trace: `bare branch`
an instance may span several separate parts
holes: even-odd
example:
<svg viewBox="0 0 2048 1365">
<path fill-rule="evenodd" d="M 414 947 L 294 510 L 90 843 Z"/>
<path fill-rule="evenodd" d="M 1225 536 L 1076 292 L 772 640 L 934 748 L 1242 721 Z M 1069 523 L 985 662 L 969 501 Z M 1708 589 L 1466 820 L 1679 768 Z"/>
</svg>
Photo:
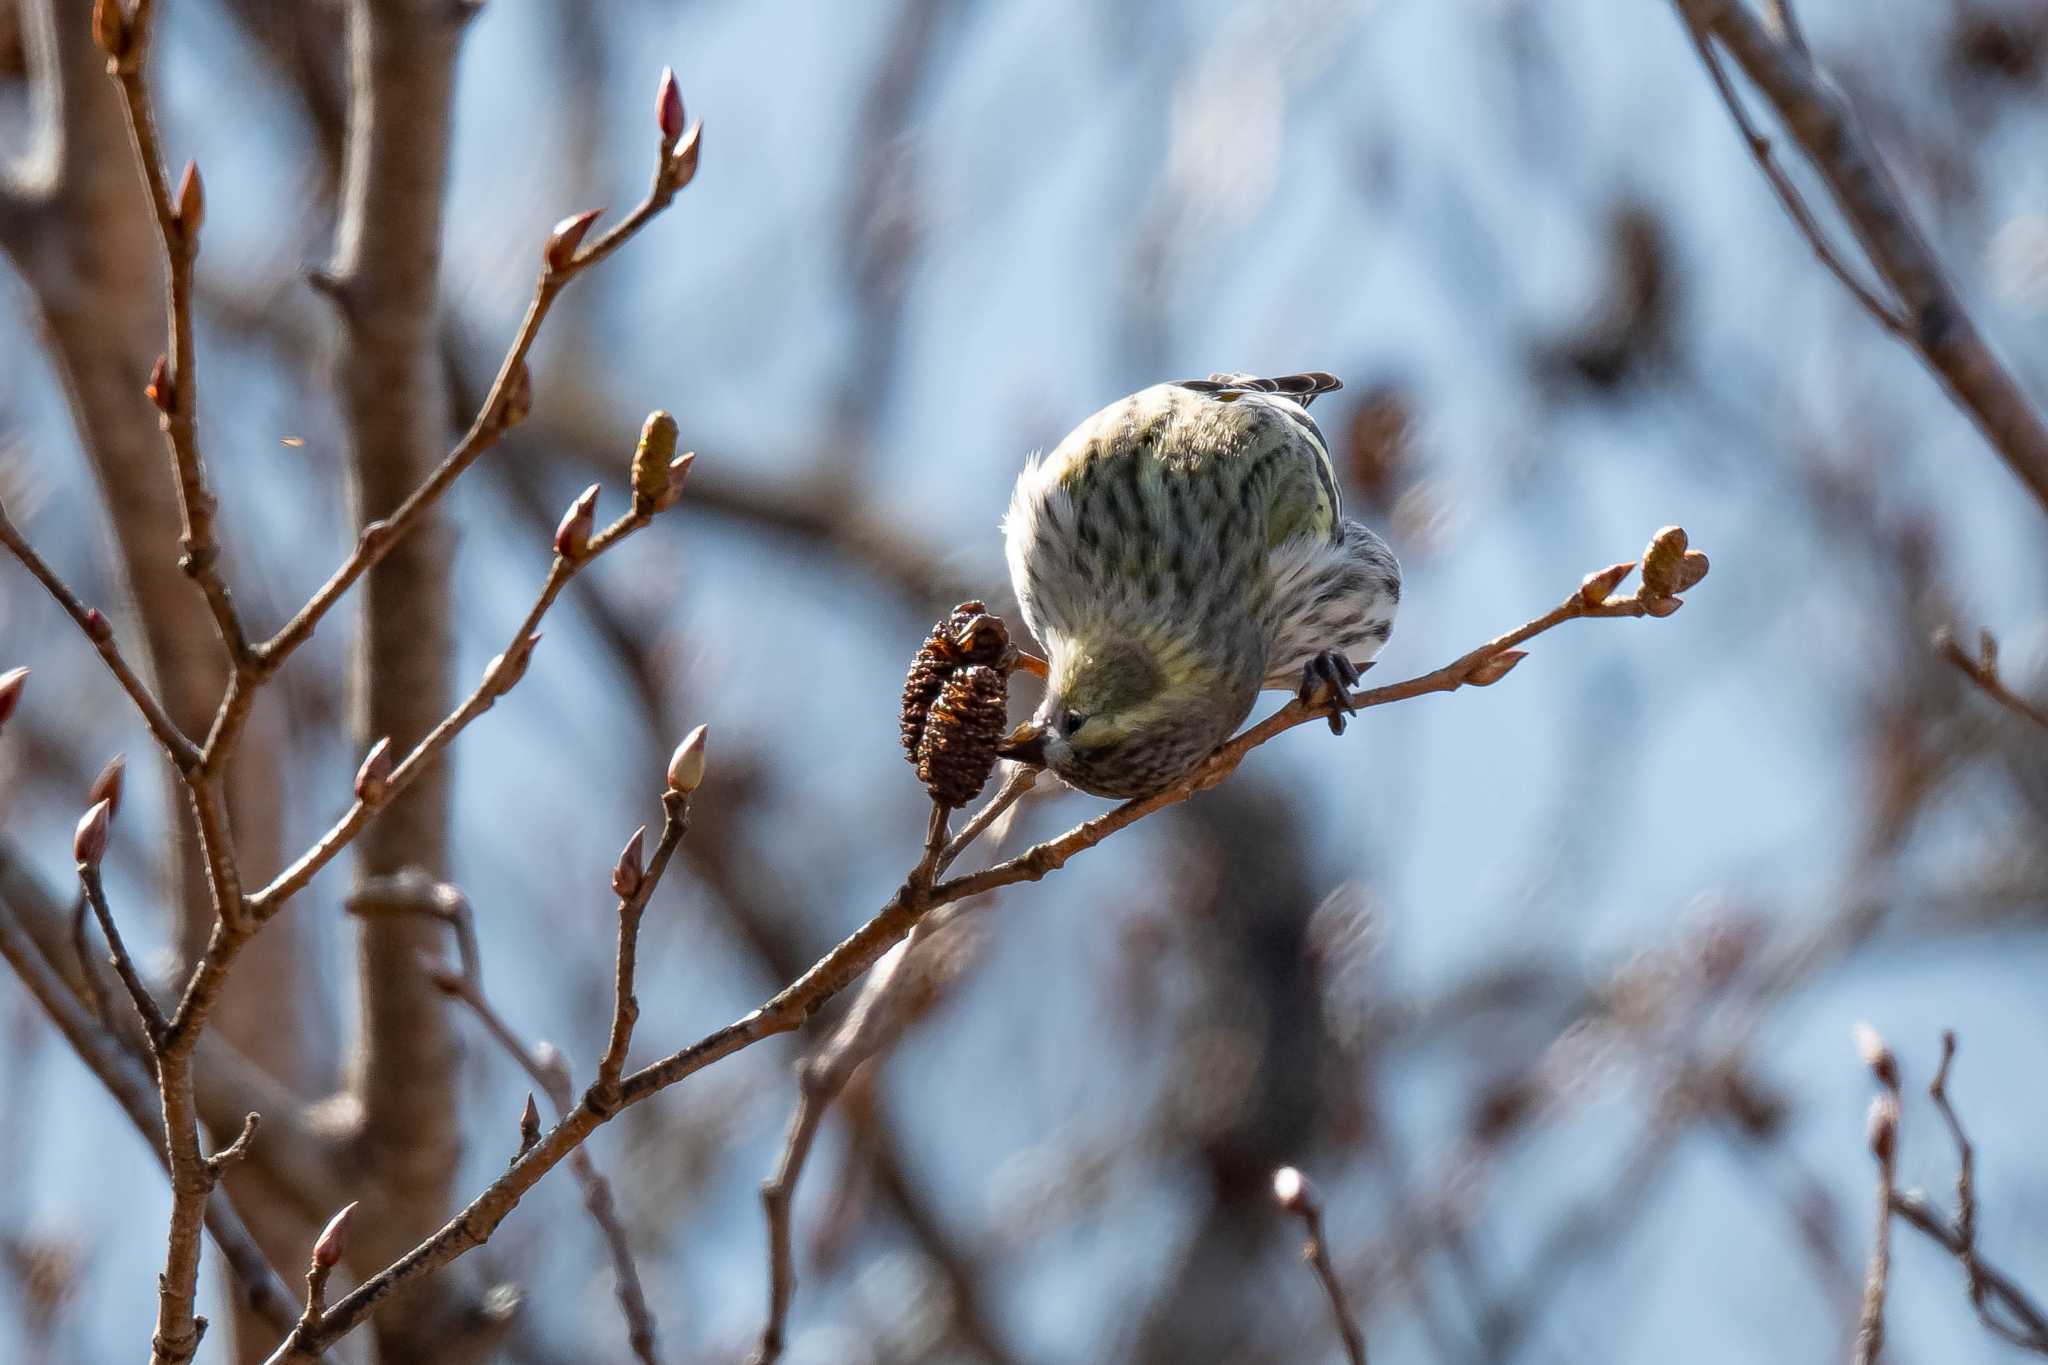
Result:
<svg viewBox="0 0 2048 1365">
<path fill-rule="evenodd" d="M 1321 1201 L 1314 1185 L 1295 1167 L 1282 1167 L 1274 1175 L 1273 1188 L 1276 1201 L 1282 1209 L 1301 1218 L 1308 1236 L 1302 1255 L 1315 1272 L 1327 1298 L 1350 1365 L 1367 1365 L 1365 1341 L 1328 1254 L 1325 1236 Z"/>
<path fill-rule="evenodd" d="M 1673 0 L 1682 19 L 1707 58 L 1710 76 L 1717 71 L 1706 45 L 1717 40 L 1766 99 L 1822 177 L 1863 249 L 1898 299 L 1898 309 L 1877 309 L 1881 321 L 1896 314 L 1904 330 L 1885 325 L 1914 350 L 2043 507 L 2048 510 L 2048 423 L 1983 338 L 1921 232 L 1882 159 L 1864 135 L 1842 95 L 1816 70 L 1795 25 L 1787 27 L 1783 40 L 1773 36 L 1741 0 Z M 1867 308 L 1873 302 L 1865 290 L 1850 285 Z M 1808 230 L 1809 240 L 1822 250 L 1821 236 Z M 1753 151 L 1757 149 L 1755 134 L 1745 126 Z M 1797 222 L 1802 216 L 1786 201 Z"/>
<path fill-rule="evenodd" d="M 111 963 L 128 994 L 142 1023 L 144 1035 L 153 1050 L 162 1046 L 168 1024 L 153 994 L 142 980 L 122 939 L 106 898 L 98 863 L 81 861 L 77 868 L 85 898 L 97 919 L 108 948 Z"/>
<path fill-rule="evenodd" d="M 2000 673 L 1996 639 L 1988 631 L 1980 632 L 1978 656 L 1972 657 L 1955 638 L 1953 631 L 1943 628 L 1936 632 L 1933 642 L 1937 651 L 1988 696 L 2015 714 L 2048 730 L 2048 709 L 2013 692 L 2004 682 Z"/>
<path fill-rule="evenodd" d="M 370 821 L 436 760 L 453 739 L 515 686 L 525 671 L 539 637 L 535 631 L 564 588 L 585 567 L 628 536 L 648 524 L 650 517 L 633 510 L 590 539 L 583 555 L 571 560 L 556 555 L 538 596 L 514 632 L 506 649 L 492 660 L 474 690 L 395 765 L 379 789 L 359 794 L 346 813 L 309 849 L 248 900 L 250 916 L 258 924 L 275 915 L 282 905 L 346 848 Z"/>
<path fill-rule="evenodd" d="M 1306 703 L 1296 699 L 1231 741 L 1194 774 L 1155 796 L 1130 801 L 1060 837 L 979 873 L 931 885 L 947 847 L 944 812 L 935 810 L 920 861 L 887 906 L 759 1008 L 621 1080 L 617 1109 L 601 1111 L 587 1097 L 439 1230 L 337 1302 L 312 1339 L 283 1347 L 270 1358 L 275 1363 L 306 1359 L 305 1351 L 337 1340 L 369 1317 L 389 1295 L 485 1243 L 531 1188 L 616 1113 L 747 1047 L 797 1028 L 908 934 L 932 909 L 996 888 L 1039 878 L 1117 830 L 1225 779 L 1252 749 L 1293 727 L 1323 718 L 1344 702 L 1359 710 L 1500 677 L 1502 656 L 1563 622 L 1582 617 L 1668 617 L 1682 605 L 1681 599 L 1642 591 L 1627 599 L 1608 600 L 1625 567 L 1596 574 L 1556 608 L 1430 672 L 1383 688 Z"/>
<path fill-rule="evenodd" d="M 262 673 L 272 674 L 312 633 L 332 606 L 432 509 L 460 475 L 520 420 L 531 403 L 531 382 L 526 359 L 556 298 L 572 279 L 609 256 L 669 205 L 688 179 L 679 177 L 677 163 L 685 154 L 664 144 L 646 197 L 622 220 L 589 245 L 572 244 L 567 254 L 553 251 L 560 238 L 551 238 L 529 306 L 471 426 L 437 468 L 390 513 L 363 527 L 355 550 L 279 632 L 256 649 Z M 695 124 L 684 137 L 693 174 L 700 132 Z"/>
<path fill-rule="evenodd" d="M 0 507 L 0 545 L 4 545 L 30 572 L 86 636 L 133 704 L 153 735 L 180 771 L 191 772 L 199 763 L 198 747 L 177 727 L 155 695 L 127 663 L 115 640 L 111 624 L 100 610 L 86 606 L 57 573 L 43 560 Z"/>
<path fill-rule="evenodd" d="M 235 674 L 243 674 L 251 660 L 249 642 L 217 563 L 220 549 L 214 526 L 216 501 L 207 484 L 196 433 L 196 367 L 192 320 L 193 276 L 205 201 L 196 165 L 188 162 L 175 195 L 167 181 L 147 76 L 152 6 L 149 0 L 137 0 L 118 51 L 109 51 L 109 71 L 119 86 L 134 151 L 152 209 L 166 265 L 168 360 L 160 359 L 147 392 L 159 410 L 176 477 L 182 526 L 180 567 L 202 590 Z M 110 24 L 120 25 L 117 0 L 98 0 Z"/>
</svg>

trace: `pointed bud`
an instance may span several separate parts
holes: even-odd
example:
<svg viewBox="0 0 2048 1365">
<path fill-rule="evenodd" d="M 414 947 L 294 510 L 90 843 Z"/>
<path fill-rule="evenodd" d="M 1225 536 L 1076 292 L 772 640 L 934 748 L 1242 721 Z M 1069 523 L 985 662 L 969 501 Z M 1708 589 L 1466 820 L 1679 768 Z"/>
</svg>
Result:
<svg viewBox="0 0 2048 1365">
<path fill-rule="evenodd" d="M 553 542 L 554 552 L 564 560 L 573 561 L 581 559 L 588 552 L 590 538 L 595 526 L 595 508 L 600 486 L 592 483 L 567 509 L 556 530 Z"/>
<path fill-rule="evenodd" d="M 687 796 L 701 785 L 706 772 L 706 746 L 707 726 L 700 725 L 689 733 L 674 751 L 667 768 L 667 783 L 670 790 Z"/>
<path fill-rule="evenodd" d="M 672 68 L 664 66 L 657 93 L 657 121 L 664 146 L 673 145 L 682 134 L 685 124 L 684 104 Z"/>
<path fill-rule="evenodd" d="M 600 207 L 561 219 L 551 231 L 544 248 L 544 262 L 551 271 L 559 271 L 568 268 L 574 261 L 577 251 L 592 225 L 605 211 Z"/>
<path fill-rule="evenodd" d="M 347 1233 L 350 1222 L 358 1204 L 352 1202 L 336 1213 L 324 1228 L 316 1241 L 313 1253 L 313 1261 L 315 1265 L 331 1269 L 340 1263 L 346 1251 Z"/>
<path fill-rule="evenodd" d="M 86 799 L 89 807 L 104 801 L 109 806 L 109 819 L 117 816 L 125 785 L 125 757 L 117 754 L 103 767 L 90 786 Z"/>
<path fill-rule="evenodd" d="M 1999 648 L 1997 639 L 1987 627 L 1979 631 L 1979 660 L 1984 670 L 1995 675 L 1998 671 L 1999 655 Z"/>
<path fill-rule="evenodd" d="M 520 1139 L 519 1153 L 523 1155 L 539 1142 L 541 1134 L 541 1122 L 534 1094 L 529 1091 L 526 1096 L 519 1123 Z"/>
<path fill-rule="evenodd" d="M 497 418 L 501 431 L 518 426 L 530 415 L 533 399 L 533 390 L 530 369 L 522 358 L 508 379 L 501 400 Z"/>
<path fill-rule="evenodd" d="M 167 357 L 160 354 L 155 361 L 144 392 L 153 405 L 166 415 L 175 409 L 175 391 Z"/>
<path fill-rule="evenodd" d="M 353 788 L 355 796 L 367 806 L 374 806 L 381 802 L 387 794 L 389 781 L 393 770 L 391 755 L 392 742 L 388 735 L 374 743 L 363 759 L 355 776 Z"/>
<path fill-rule="evenodd" d="M 1488 657 L 1476 665 L 1466 680 L 1467 685 L 1484 687 L 1492 685 L 1508 675 L 1521 660 L 1527 656 L 1525 651 L 1510 649 Z"/>
<path fill-rule="evenodd" d="M 665 410 L 656 410 L 646 417 L 631 464 L 631 485 L 635 512 L 640 515 L 648 515 L 663 506 L 672 480 L 671 460 L 674 455 L 678 437 L 678 428 L 674 417 Z"/>
<path fill-rule="evenodd" d="M 636 830 L 622 851 L 613 870 L 611 884 L 615 893 L 623 899 L 630 899 L 638 893 L 644 880 L 644 840 L 647 829 L 643 826 Z"/>
<path fill-rule="evenodd" d="M 1601 605 L 1636 566 L 1632 560 L 1613 565 L 1603 570 L 1587 575 L 1582 582 L 1579 592 L 1579 599 L 1585 605 L 1591 607 Z"/>
<path fill-rule="evenodd" d="M 175 217 L 180 230 L 188 244 L 195 239 L 203 223 L 204 215 L 204 191 L 196 161 L 188 160 L 179 180 L 175 196 Z"/>
<path fill-rule="evenodd" d="M 1867 1133 L 1870 1149 L 1879 1161 L 1889 1163 L 1894 1156 L 1900 1112 L 1897 1099 L 1887 1092 L 1874 1098 L 1867 1117 Z"/>
<path fill-rule="evenodd" d="M 1859 1022 L 1853 1027 L 1852 1036 L 1860 1057 L 1886 1089 L 1896 1091 L 1900 1086 L 1900 1079 L 1894 1054 L 1874 1028 L 1866 1022 Z"/>
<path fill-rule="evenodd" d="M 86 611 L 82 625 L 85 632 L 93 642 L 102 644 L 112 639 L 113 631 L 111 624 L 104 614 L 97 608 L 90 608 Z"/>
<path fill-rule="evenodd" d="M 118 61 L 127 55 L 129 40 L 128 24 L 119 0 L 95 0 L 92 13 L 93 34 L 96 45 L 109 57 Z"/>
<path fill-rule="evenodd" d="M 1688 547 L 1688 538 L 1683 529 L 1674 525 L 1660 529 L 1649 544 L 1642 559 L 1642 578 L 1644 595 L 1650 597 L 1670 597 L 1678 591 L 1679 566 Z"/>
<path fill-rule="evenodd" d="M 657 506 L 657 510 L 666 510 L 680 500 L 690 471 L 697 457 L 695 452 L 686 452 L 670 462 L 668 467 L 669 483 Z"/>
<path fill-rule="evenodd" d="M 1677 597 L 1650 597 L 1646 596 L 1642 602 L 1647 615 L 1657 618 L 1664 618 L 1674 614 L 1684 606 L 1684 600 Z"/>
<path fill-rule="evenodd" d="M 690 184 L 698 171 L 701 146 L 701 121 L 690 125 L 664 168 L 665 181 L 672 192 L 679 192 Z"/>
<path fill-rule="evenodd" d="M 75 829 L 73 850 L 75 863 L 96 868 L 104 856 L 108 845 L 112 813 L 110 801 L 102 800 L 93 805 L 80 819 Z"/>
<path fill-rule="evenodd" d="M 0 728 L 4 726 L 17 709 L 25 690 L 25 684 L 31 670 L 26 667 L 17 667 L 0 674 Z"/>
<path fill-rule="evenodd" d="M 1294 1215 L 1319 1209 L 1318 1193 L 1312 1183 L 1301 1171 L 1291 1166 L 1283 1166 L 1275 1172 L 1272 1184 L 1274 1198 L 1282 1209 Z"/>
</svg>

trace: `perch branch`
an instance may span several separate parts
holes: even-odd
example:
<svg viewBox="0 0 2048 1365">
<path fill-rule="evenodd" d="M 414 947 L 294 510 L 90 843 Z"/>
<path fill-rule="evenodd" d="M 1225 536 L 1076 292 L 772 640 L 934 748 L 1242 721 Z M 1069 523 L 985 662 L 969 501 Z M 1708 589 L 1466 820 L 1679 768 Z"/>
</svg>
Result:
<svg viewBox="0 0 2048 1365">
<path fill-rule="evenodd" d="M 1430 673 L 1382 688 L 1309 702 L 1294 700 L 1223 747 L 1200 769 L 1160 794 L 1135 800 L 984 871 L 923 887 L 918 882 L 945 852 L 942 820 L 936 814 L 920 862 L 886 906 L 788 986 L 743 1017 L 621 1079 L 618 1109 L 628 1107 L 759 1041 L 795 1030 L 907 935 L 930 910 L 999 887 L 1037 879 L 1121 828 L 1223 780 L 1251 750 L 1290 728 L 1324 718 L 1341 704 L 1360 709 L 1497 681 L 1523 657 L 1517 646 L 1569 620 L 1585 617 L 1668 616 L 1678 608 L 1679 598 L 1642 591 L 1621 601 L 1606 596 L 1632 566 L 1623 564 L 1593 575 L 1559 606 Z M 434 1234 L 358 1286 L 329 1310 L 319 1331 L 287 1340 L 271 1358 L 273 1365 L 308 1359 L 310 1351 L 333 1342 L 366 1320 L 389 1295 L 485 1243 L 531 1188 L 618 1111 L 601 1112 L 587 1097 L 514 1160 L 511 1166 Z"/>
</svg>

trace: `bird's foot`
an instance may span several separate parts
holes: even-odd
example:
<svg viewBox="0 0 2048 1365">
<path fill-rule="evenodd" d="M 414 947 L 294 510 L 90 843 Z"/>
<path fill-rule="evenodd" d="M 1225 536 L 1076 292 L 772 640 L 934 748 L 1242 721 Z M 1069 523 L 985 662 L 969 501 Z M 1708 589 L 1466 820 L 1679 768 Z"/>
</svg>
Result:
<svg viewBox="0 0 2048 1365">
<path fill-rule="evenodd" d="M 1297 696 L 1304 705 L 1328 703 L 1333 707 L 1327 718 L 1332 734 L 1344 733 L 1348 715 L 1357 710 L 1350 698 L 1350 690 L 1359 680 L 1363 671 L 1338 650 L 1324 650 L 1313 656 L 1304 664 Z M 1364 667 L 1368 669 L 1373 665 L 1369 661 Z"/>
</svg>

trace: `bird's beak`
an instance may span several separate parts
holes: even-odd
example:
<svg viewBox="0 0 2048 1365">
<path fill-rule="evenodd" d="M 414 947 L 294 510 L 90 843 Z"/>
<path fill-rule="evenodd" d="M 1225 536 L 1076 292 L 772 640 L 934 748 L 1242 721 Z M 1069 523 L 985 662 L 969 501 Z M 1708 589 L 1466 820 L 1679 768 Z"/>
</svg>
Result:
<svg viewBox="0 0 2048 1365">
<path fill-rule="evenodd" d="M 1040 767 L 1045 765 L 1045 731 L 1043 726 L 1033 723 L 1025 723 L 1018 726 L 997 745 L 996 751 L 999 757 Z"/>
</svg>

